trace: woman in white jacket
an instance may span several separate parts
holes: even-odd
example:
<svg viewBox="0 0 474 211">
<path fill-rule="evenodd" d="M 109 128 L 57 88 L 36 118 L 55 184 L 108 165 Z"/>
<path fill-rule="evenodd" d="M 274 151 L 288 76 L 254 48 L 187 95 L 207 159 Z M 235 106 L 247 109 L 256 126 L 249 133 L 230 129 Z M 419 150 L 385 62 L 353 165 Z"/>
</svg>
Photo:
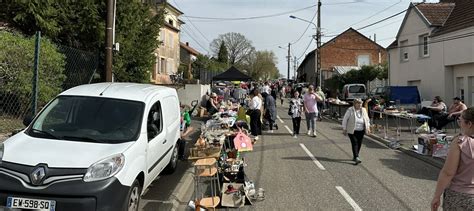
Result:
<svg viewBox="0 0 474 211">
<path fill-rule="evenodd" d="M 353 102 L 353 106 L 348 109 L 345 114 L 343 120 L 342 124 L 343 130 L 343 134 L 349 136 L 351 142 L 353 155 L 353 160 L 356 165 L 362 162 L 359 157 L 359 155 L 363 138 L 366 133 L 370 133 L 370 120 L 366 109 L 362 107 L 362 99 L 355 99 Z"/>
</svg>

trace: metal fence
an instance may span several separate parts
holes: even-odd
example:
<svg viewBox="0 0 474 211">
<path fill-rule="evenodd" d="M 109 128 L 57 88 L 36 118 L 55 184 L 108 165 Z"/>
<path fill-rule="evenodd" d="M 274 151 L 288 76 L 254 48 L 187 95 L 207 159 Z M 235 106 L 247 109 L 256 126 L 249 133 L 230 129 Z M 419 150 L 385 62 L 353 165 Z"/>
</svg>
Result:
<svg viewBox="0 0 474 211">
<path fill-rule="evenodd" d="M 23 119 L 27 116 L 33 114 L 33 78 L 29 83 L 27 80 L 25 84 L 18 84 L 18 91 L 13 92 L 6 89 L 6 85 L 9 81 L 9 77 L 16 77 L 14 76 L 8 76 L 8 77 L 0 75 L 0 136 L 9 134 L 20 129 L 24 128 L 23 123 Z M 63 72 L 65 76 L 61 86 L 54 90 L 62 91 L 78 85 L 90 83 L 96 74 L 96 71 L 98 67 L 99 59 L 98 54 L 84 51 L 65 46 L 57 45 L 58 51 L 65 56 L 65 66 Z M 29 71 L 33 72 L 33 68 L 29 69 L 25 69 L 21 74 L 32 74 L 27 72 Z M 46 102 L 38 102 L 38 111 Z M 0 68 L 4 68 L 14 64 L 3 64 Z M 36 94 L 41 97 L 43 93 L 40 92 Z M 46 84 L 48 88 L 55 85 Z M 30 61 L 33 67 L 34 60 Z M 40 67 L 39 72 L 44 71 Z M 45 85 L 45 84 L 38 84 L 40 86 Z M 43 83 L 49 83 L 47 81 Z"/>
<path fill-rule="evenodd" d="M 200 75 L 199 80 L 200 78 L 200 84 L 210 84 L 211 82 L 213 77 L 221 73 L 222 72 L 217 72 L 205 70 L 201 70 L 199 71 Z"/>
</svg>

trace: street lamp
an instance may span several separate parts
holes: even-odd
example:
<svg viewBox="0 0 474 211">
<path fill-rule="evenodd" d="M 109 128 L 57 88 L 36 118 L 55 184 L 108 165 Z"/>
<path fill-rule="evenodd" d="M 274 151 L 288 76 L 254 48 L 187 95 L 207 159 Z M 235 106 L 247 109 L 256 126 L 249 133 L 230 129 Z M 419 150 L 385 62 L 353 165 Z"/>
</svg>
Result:
<svg viewBox="0 0 474 211">
<path fill-rule="evenodd" d="M 288 54 L 286 58 L 287 58 L 288 65 L 287 74 L 287 79 L 290 80 L 290 70 L 291 56 L 292 52 L 291 51 L 291 43 L 288 43 L 288 48 L 282 47 L 283 46 L 278 46 L 278 48 L 283 49 L 288 51 Z"/>
<path fill-rule="evenodd" d="M 318 44 L 316 49 L 315 56 L 315 78 L 318 78 L 319 80 L 319 86 L 323 87 L 322 86 L 322 75 L 320 67 L 320 60 L 319 62 L 320 56 L 320 47 Z M 301 20 L 301 21 L 309 23 L 313 25 L 316 29 L 316 35 L 312 37 L 319 43 L 318 40 L 319 42 L 318 37 L 320 40 L 320 28 L 314 23 L 310 21 L 297 17 L 293 15 L 288 16 L 293 19 Z"/>
</svg>

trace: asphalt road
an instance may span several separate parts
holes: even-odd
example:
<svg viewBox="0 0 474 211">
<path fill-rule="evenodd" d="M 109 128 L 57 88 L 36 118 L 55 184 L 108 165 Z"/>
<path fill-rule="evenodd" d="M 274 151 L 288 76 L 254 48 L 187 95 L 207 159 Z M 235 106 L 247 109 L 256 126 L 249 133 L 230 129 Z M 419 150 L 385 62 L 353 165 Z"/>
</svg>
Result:
<svg viewBox="0 0 474 211">
<path fill-rule="evenodd" d="M 286 114 L 286 108 L 279 108 L 279 114 L 283 123 L 277 120 L 280 129 L 272 133 L 264 132 L 263 138 L 254 145 L 254 151 L 244 154 L 248 164 L 245 171 L 249 179 L 255 183 L 257 189 L 262 187 L 265 191 L 265 200 L 256 202 L 252 205 L 248 205 L 239 210 L 428 210 L 440 169 L 400 151 L 390 149 L 377 141 L 366 138 L 363 143 L 360 156 L 363 162 L 358 165 L 353 165 L 351 147 L 348 137 L 342 135 L 342 130 L 339 124 L 328 120 L 317 122 L 317 138 L 306 136 L 306 123 L 302 121 L 300 136 L 296 139 L 289 135 L 292 128 L 291 120 Z M 185 188 L 175 188 L 186 181 L 191 181 L 190 162 L 183 162 L 180 168 L 175 174 L 159 178 L 143 198 L 142 210 L 169 210 L 173 207 L 170 204 L 175 195 L 181 195 L 177 210 L 187 210 L 186 203 L 192 199 L 193 187 Z M 181 193 L 172 193 L 178 189 Z M 187 179 L 181 178 L 187 175 Z"/>
<path fill-rule="evenodd" d="M 296 139 L 292 138 L 285 125 L 292 129 L 291 119 L 286 115 L 286 109 L 279 108 L 283 123 L 278 120 L 279 130 L 272 133 L 265 133 L 262 140 L 256 143 L 253 151 L 245 154 L 248 164 L 246 171 L 249 179 L 254 181 L 257 187 L 265 188 L 265 200 L 244 208 L 250 210 L 429 210 L 431 198 L 433 194 L 439 169 L 427 163 L 399 151 L 390 149 L 376 141 L 365 139 L 362 147 L 360 156 L 363 162 L 358 165 L 353 165 L 350 140 L 342 134 L 342 130 L 339 124 L 329 121 L 317 122 L 317 138 L 306 136 L 306 123 L 302 120 L 302 134 Z"/>
</svg>

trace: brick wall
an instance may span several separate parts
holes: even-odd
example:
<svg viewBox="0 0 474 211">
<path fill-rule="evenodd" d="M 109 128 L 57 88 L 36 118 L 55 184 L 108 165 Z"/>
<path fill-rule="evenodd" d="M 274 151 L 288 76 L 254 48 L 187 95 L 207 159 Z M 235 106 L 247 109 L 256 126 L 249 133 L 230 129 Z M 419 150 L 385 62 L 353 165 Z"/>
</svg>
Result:
<svg viewBox="0 0 474 211">
<path fill-rule="evenodd" d="M 325 70 L 332 70 L 334 66 L 358 66 L 358 55 L 369 55 L 371 65 L 378 64 L 379 60 L 379 50 L 381 54 L 381 63 L 387 62 L 387 53 L 385 49 L 381 48 L 373 42 L 366 38 L 362 35 L 353 30 L 349 30 L 344 33 L 329 43 L 325 44 L 322 49 L 321 55 L 322 69 Z"/>
</svg>

